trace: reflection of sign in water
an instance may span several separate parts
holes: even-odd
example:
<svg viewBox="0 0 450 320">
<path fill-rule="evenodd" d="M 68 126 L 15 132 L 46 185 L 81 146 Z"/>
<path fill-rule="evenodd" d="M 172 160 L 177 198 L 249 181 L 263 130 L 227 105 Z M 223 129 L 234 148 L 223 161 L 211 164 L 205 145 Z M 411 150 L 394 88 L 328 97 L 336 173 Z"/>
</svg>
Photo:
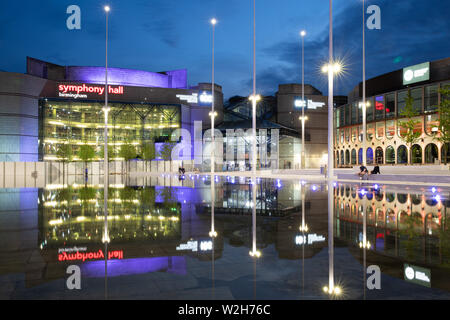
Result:
<svg viewBox="0 0 450 320">
<path fill-rule="evenodd" d="M 427 63 L 424 63 L 408 67 L 403 69 L 403 85 L 429 80 L 430 74 L 430 66 L 429 62 L 425 62 Z"/>
<path fill-rule="evenodd" d="M 305 236 L 301 235 L 297 235 L 295 238 L 295 244 L 298 245 L 306 244 L 310 245 L 315 243 L 318 242 L 322 242 L 326 240 L 324 236 L 315 234 L 309 234 Z"/>
<path fill-rule="evenodd" d="M 212 250 L 212 241 L 210 240 L 204 240 L 198 241 L 194 240 L 196 241 L 188 241 L 188 242 L 184 244 L 180 244 L 176 249 L 178 251 L 184 251 L 188 250 L 194 252 L 200 251 L 203 252 Z"/>
<path fill-rule="evenodd" d="M 412 265 L 406 264 L 405 262 L 404 267 L 404 278 L 406 281 L 418 284 L 429 287 L 431 287 L 431 271 L 428 269 Z"/>
<path fill-rule="evenodd" d="M 89 260 L 104 259 L 104 254 L 102 250 L 101 249 L 96 252 L 79 252 L 71 253 L 63 252 L 59 254 L 58 255 L 58 261 L 83 261 Z M 123 252 L 122 250 L 118 250 L 116 251 L 108 251 L 108 260 L 113 259 L 123 259 Z"/>
</svg>

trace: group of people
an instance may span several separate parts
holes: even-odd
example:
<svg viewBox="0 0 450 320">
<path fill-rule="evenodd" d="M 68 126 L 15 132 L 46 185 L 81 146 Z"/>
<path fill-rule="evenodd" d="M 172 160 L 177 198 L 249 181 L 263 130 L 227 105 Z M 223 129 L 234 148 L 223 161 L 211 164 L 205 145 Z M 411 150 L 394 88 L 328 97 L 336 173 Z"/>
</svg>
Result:
<svg viewBox="0 0 450 320">
<path fill-rule="evenodd" d="M 356 174 L 358 174 L 361 180 L 362 179 L 367 180 L 369 175 L 376 174 L 381 174 L 379 167 L 380 166 L 375 166 L 374 169 L 369 172 L 367 168 L 363 165 L 361 165 L 360 168 L 360 172 Z"/>
</svg>

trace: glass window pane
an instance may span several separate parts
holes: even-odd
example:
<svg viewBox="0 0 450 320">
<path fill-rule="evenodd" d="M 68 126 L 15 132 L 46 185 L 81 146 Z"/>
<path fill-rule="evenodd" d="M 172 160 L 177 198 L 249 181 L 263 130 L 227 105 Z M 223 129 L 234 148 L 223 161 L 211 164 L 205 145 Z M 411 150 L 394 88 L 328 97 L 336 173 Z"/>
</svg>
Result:
<svg viewBox="0 0 450 320">
<path fill-rule="evenodd" d="M 438 86 L 436 85 L 432 85 L 430 86 L 426 86 L 424 90 L 424 110 L 427 111 L 433 111 L 437 110 L 438 106 Z"/>
<path fill-rule="evenodd" d="M 395 121 L 393 120 L 390 120 L 386 121 L 386 137 L 389 139 L 393 138 L 395 134 Z"/>
<path fill-rule="evenodd" d="M 400 113 L 404 110 L 405 106 L 405 101 L 407 94 L 407 90 L 403 90 L 405 91 L 399 91 L 397 94 L 397 98 L 398 104 L 397 102 L 398 109 L 398 113 L 400 116 Z"/>
<path fill-rule="evenodd" d="M 367 141 L 372 141 L 372 140 L 374 136 L 374 132 L 375 130 L 373 122 L 372 124 L 367 124 L 367 134 L 366 132 L 367 137 Z"/>
<path fill-rule="evenodd" d="M 379 96 L 375 97 L 375 120 L 380 120 L 384 119 L 384 112 L 385 108 L 384 101 L 384 96 L 380 95 L 382 96 Z"/>
<path fill-rule="evenodd" d="M 420 87 L 421 88 L 416 88 L 411 90 L 411 95 L 413 99 L 413 107 L 417 112 L 422 113 L 422 88 Z"/>
<path fill-rule="evenodd" d="M 391 93 L 386 95 L 386 102 L 385 100 L 386 106 L 385 104 L 386 112 L 386 118 L 391 118 L 395 117 L 395 93 Z"/>
<path fill-rule="evenodd" d="M 384 121 L 381 121 L 376 123 L 376 138 L 378 139 L 382 139 L 384 137 L 384 133 L 385 125 Z"/>
<path fill-rule="evenodd" d="M 426 115 L 425 118 L 425 130 L 426 134 L 430 135 L 433 133 L 437 133 L 438 131 L 439 122 L 439 118 L 438 114 L 433 114 L 429 115 Z"/>
<path fill-rule="evenodd" d="M 374 120 L 374 99 L 372 98 L 370 98 L 366 100 L 367 105 L 366 109 L 367 115 L 365 116 L 367 116 L 366 120 L 369 122 Z"/>
</svg>

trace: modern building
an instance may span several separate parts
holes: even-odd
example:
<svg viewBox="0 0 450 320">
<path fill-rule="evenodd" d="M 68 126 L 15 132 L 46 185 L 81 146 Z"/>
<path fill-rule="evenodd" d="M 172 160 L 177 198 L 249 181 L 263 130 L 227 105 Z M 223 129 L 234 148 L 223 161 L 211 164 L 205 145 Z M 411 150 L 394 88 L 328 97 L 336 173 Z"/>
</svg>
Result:
<svg viewBox="0 0 450 320">
<path fill-rule="evenodd" d="M 450 158 L 450 147 L 445 155 L 444 145 L 435 138 L 438 133 L 438 106 L 444 98 L 439 90 L 450 83 L 450 58 L 430 62 L 426 62 L 381 75 L 366 81 L 366 116 L 367 122 L 366 139 L 366 150 L 363 151 L 362 144 L 363 129 L 362 119 L 363 115 L 360 107 L 362 99 L 362 82 L 348 94 L 348 103 L 336 108 L 334 116 L 335 130 L 334 139 L 335 163 L 337 167 L 356 165 L 362 163 L 363 152 L 366 152 L 367 164 L 386 164 L 390 165 L 411 163 L 416 164 L 433 164 L 447 162 Z M 416 142 L 409 146 L 402 137 L 407 130 L 400 124 L 407 119 L 401 115 L 405 107 L 408 90 L 413 98 L 413 106 L 417 113 L 415 120 L 417 120 L 414 132 L 421 134 Z"/>
<path fill-rule="evenodd" d="M 72 146 L 74 156 L 81 144 L 94 145 L 99 153 L 104 140 L 104 114 L 102 110 L 105 102 L 105 67 L 62 66 L 28 57 L 26 74 L 6 72 L 0 72 L 0 161 L 49 161 L 57 159 L 56 152 L 61 145 L 68 144 Z M 186 69 L 161 72 L 154 72 L 117 68 L 108 68 L 108 105 L 110 109 L 108 123 L 108 144 L 115 152 L 123 143 L 130 143 L 140 148 L 144 143 L 152 141 L 161 143 L 168 141 L 173 130 L 183 128 L 189 131 L 193 140 L 193 121 L 202 121 L 204 126 L 210 126 L 211 92 L 211 84 L 201 83 L 193 87 L 188 86 Z M 215 106 L 220 122 L 222 115 L 223 96 L 221 86 L 215 85 Z"/>
</svg>

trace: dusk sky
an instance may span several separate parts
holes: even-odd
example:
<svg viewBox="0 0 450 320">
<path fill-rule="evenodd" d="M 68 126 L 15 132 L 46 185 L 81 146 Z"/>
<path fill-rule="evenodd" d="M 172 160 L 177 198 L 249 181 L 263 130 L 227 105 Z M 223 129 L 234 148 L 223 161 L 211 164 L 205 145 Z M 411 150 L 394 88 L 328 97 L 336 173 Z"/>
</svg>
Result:
<svg viewBox="0 0 450 320">
<path fill-rule="evenodd" d="M 211 81 L 211 26 L 208 21 L 215 16 L 219 21 L 216 27 L 216 83 L 222 85 L 225 99 L 235 95 L 249 95 L 251 91 L 252 73 L 253 0 L 115 0 L 103 1 L 81 0 L 27 0 L 3 2 L 0 14 L 0 70 L 25 73 L 26 69 L 26 55 L 61 65 L 103 66 L 105 52 L 105 14 L 102 7 L 108 3 L 111 7 L 109 18 L 109 66 L 154 71 L 161 71 L 185 68 L 188 72 L 189 85 Z M 265 94 L 274 94 L 278 89 L 278 84 L 301 82 L 301 43 L 299 32 L 303 28 L 308 32 L 305 41 L 305 81 L 327 94 L 327 79 L 320 72 L 321 65 L 328 59 L 328 20 L 329 8 L 327 0 L 304 1 L 298 0 L 256 0 L 256 26 L 257 92 Z M 367 5 L 375 4 L 381 8 L 381 30 L 366 30 L 366 52 L 367 78 L 372 77 L 410 65 L 450 57 L 450 1 L 432 0 L 368 0 Z M 336 81 L 336 94 L 346 95 L 362 78 L 361 58 L 362 54 L 362 0 L 334 0 L 333 5 L 334 41 L 336 57 L 343 60 L 346 65 L 346 73 Z M 66 26 L 67 7 L 73 3 L 81 7 L 81 30 L 68 30 Z"/>
</svg>

